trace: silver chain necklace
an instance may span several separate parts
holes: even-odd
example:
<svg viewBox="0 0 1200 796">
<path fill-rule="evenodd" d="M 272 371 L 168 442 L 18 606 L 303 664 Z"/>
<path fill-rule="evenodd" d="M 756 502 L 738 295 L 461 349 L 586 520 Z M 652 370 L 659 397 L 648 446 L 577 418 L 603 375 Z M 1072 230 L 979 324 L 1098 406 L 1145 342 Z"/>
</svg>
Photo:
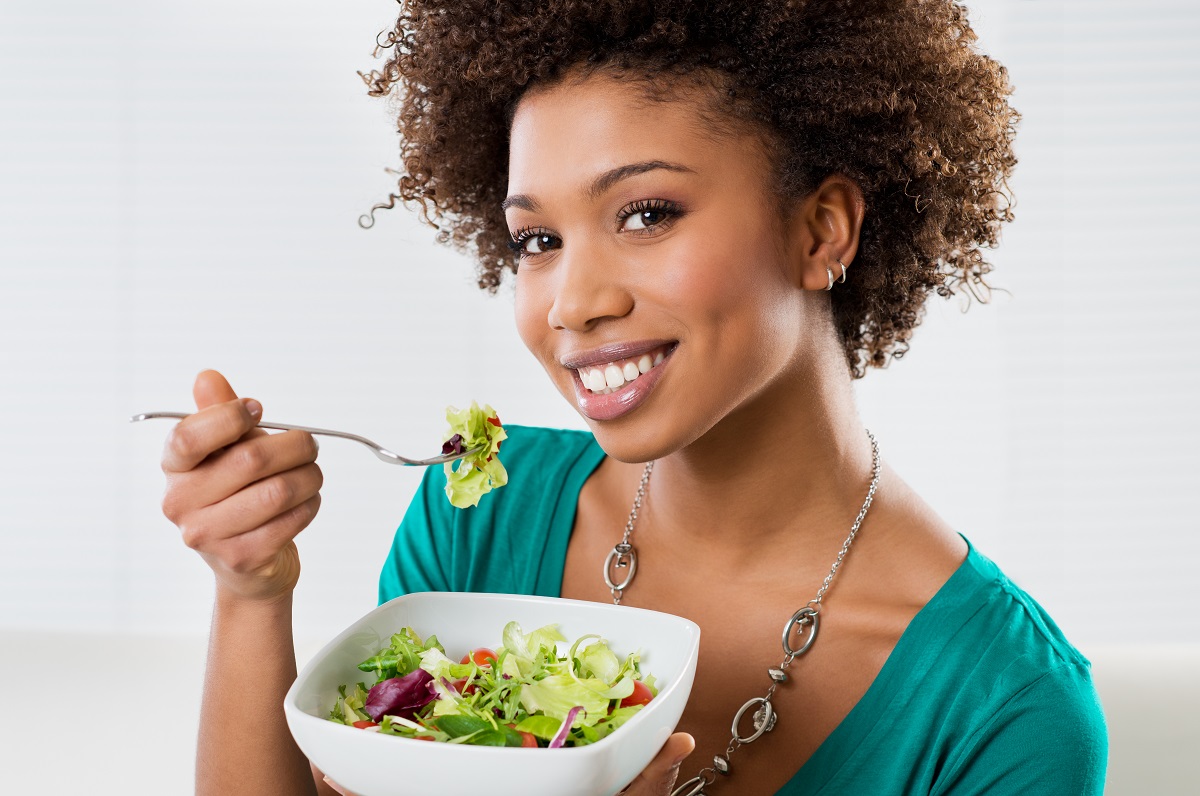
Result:
<svg viewBox="0 0 1200 796">
<path fill-rule="evenodd" d="M 782 634 L 783 659 L 779 666 L 767 670 L 771 683 L 765 696 L 750 699 L 735 714 L 731 730 L 732 738 L 724 753 L 714 756 L 712 765 L 704 768 L 698 774 L 677 787 L 670 796 L 706 796 L 706 789 L 720 777 L 730 775 L 730 758 L 739 747 L 755 741 L 774 728 L 777 718 L 772 698 L 778 686 L 788 680 L 787 669 L 795 659 L 809 650 L 816 638 L 822 601 L 846 555 L 871 504 L 876 491 L 881 471 L 878 447 L 875 436 L 866 430 L 872 446 L 872 478 L 865 500 L 835 561 L 814 598 L 794 613 L 785 625 Z M 653 461 L 646 464 L 622 539 L 607 556 L 604 567 L 604 579 L 611 592 L 614 604 L 620 605 L 624 590 L 632 583 L 637 570 L 637 554 L 630 540 L 654 465 Z M 741 724 L 747 712 L 752 710 L 752 733 L 741 735 Z M 792 631 L 800 633 L 803 640 L 798 647 L 791 646 Z M 624 577 L 618 582 L 613 579 L 613 569 L 625 569 Z"/>
</svg>

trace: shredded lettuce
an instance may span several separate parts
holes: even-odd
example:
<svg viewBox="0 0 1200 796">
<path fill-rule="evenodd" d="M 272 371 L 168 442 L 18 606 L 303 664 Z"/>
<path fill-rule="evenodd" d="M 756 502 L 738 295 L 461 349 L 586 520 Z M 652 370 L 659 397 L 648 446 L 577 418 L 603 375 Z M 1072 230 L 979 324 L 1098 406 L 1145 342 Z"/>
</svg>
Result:
<svg viewBox="0 0 1200 796">
<path fill-rule="evenodd" d="M 500 445 L 507 436 L 495 411 L 488 404 L 481 408 L 473 401 L 469 408 L 460 410 L 454 407 L 447 407 L 448 430 L 444 436 L 443 453 L 459 453 L 482 445 L 483 450 L 453 462 L 447 462 L 444 466 L 447 482 L 445 490 L 451 504 L 460 509 L 476 506 L 483 495 L 507 483 L 507 472 L 498 457 Z"/>
<path fill-rule="evenodd" d="M 564 655 L 557 651 L 567 640 L 554 624 L 525 633 L 517 622 L 507 623 L 494 662 L 477 665 L 472 658 L 457 664 L 432 635 L 424 641 L 411 627 L 391 636 L 390 645 L 358 666 L 364 671 L 375 672 L 379 681 L 369 689 L 362 682 L 350 693 L 342 686 L 329 720 L 348 725 L 370 718 L 379 723 L 379 733 L 469 745 L 518 746 L 531 734 L 542 747 L 578 746 L 596 742 L 614 732 L 645 706 L 620 707 L 620 702 L 634 692 L 634 682 L 640 680 L 657 696 L 654 678 L 641 672 L 639 652 L 620 658 L 600 635 L 585 635 L 575 640 Z"/>
<path fill-rule="evenodd" d="M 525 635 L 518 623 L 514 621 L 506 624 L 502 634 L 503 645 L 498 652 L 508 651 L 508 655 L 503 672 L 514 677 L 528 677 L 537 670 L 539 660 L 554 656 L 557 642 L 568 641 L 553 625 L 542 627 Z"/>
<path fill-rule="evenodd" d="M 339 688 L 340 699 L 336 703 L 329 716 L 330 720 L 347 725 L 352 725 L 356 721 L 371 720 L 369 715 L 363 710 L 370 690 L 362 683 L 357 683 L 353 693 L 347 695 L 345 685 Z"/>
<path fill-rule="evenodd" d="M 391 637 L 389 646 L 371 658 L 359 664 L 358 668 L 365 672 L 375 672 L 378 681 L 406 675 L 420 667 L 422 660 L 422 653 L 435 649 L 444 653 L 443 649 L 435 636 L 431 636 L 424 642 L 412 629 L 407 627 Z"/>
<path fill-rule="evenodd" d="M 589 728 L 597 733 L 597 740 L 607 736 L 643 709 L 645 705 L 635 705 L 627 707 L 620 707 Z"/>
<path fill-rule="evenodd" d="M 420 667 L 428 672 L 435 678 L 444 678 L 457 679 L 468 676 L 477 668 L 473 663 L 460 664 L 448 658 L 440 648 L 430 648 L 420 653 Z"/>
</svg>

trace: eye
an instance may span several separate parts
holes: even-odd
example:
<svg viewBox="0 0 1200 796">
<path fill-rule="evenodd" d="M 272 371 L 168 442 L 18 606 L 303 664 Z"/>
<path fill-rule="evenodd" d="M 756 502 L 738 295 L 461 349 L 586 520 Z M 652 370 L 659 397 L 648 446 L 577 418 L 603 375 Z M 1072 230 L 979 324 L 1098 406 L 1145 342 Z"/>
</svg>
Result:
<svg viewBox="0 0 1200 796">
<path fill-rule="evenodd" d="M 562 240 L 544 228 L 522 228 L 512 235 L 512 239 L 507 245 L 521 257 L 543 253 L 562 247 Z"/>
<path fill-rule="evenodd" d="M 675 220 L 682 215 L 682 208 L 677 204 L 668 200 L 656 199 L 641 200 L 625 207 L 618 214 L 617 219 L 621 226 L 621 232 L 643 233 L 668 227 Z"/>
</svg>

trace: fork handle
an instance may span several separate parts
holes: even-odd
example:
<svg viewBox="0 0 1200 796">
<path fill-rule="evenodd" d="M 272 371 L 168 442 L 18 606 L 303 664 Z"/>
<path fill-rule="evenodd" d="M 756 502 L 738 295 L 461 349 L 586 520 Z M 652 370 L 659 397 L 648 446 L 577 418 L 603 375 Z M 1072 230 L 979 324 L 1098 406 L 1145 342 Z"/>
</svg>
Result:
<svg viewBox="0 0 1200 796">
<path fill-rule="evenodd" d="M 346 438 L 365 443 L 371 442 L 363 437 L 351 433 L 294 424 L 260 422 L 255 425 L 261 428 L 276 430 L 298 430 L 316 434 Z M 183 419 L 189 417 L 192 413 L 160 411 L 137 414 L 130 418 L 130 422 L 136 422 L 151 419 Z"/>
<path fill-rule="evenodd" d="M 275 430 L 298 430 L 314 434 L 342 438 L 357 442 L 366 446 L 380 459 L 388 463 L 415 466 L 426 466 L 450 462 L 481 451 L 484 446 L 478 446 L 459 454 L 446 454 L 425 459 L 416 460 L 405 457 L 386 449 L 369 439 L 353 433 L 293 424 L 259 422 L 257 427 Z M 191 413 L 161 411 L 137 414 L 131 417 L 129 422 L 136 422 L 151 419 L 182 419 L 189 417 Z"/>
<path fill-rule="evenodd" d="M 347 431 L 335 431 L 331 429 L 318 429 L 312 426 L 302 426 L 291 423 L 258 423 L 259 429 L 270 429 L 274 431 L 306 431 L 310 433 L 318 433 L 327 437 L 340 437 L 344 439 L 351 439 L 355 442 L 360 442 L 378 453 L 380 446 L 368 439 Z M 162 418 L 177 420 L 193 417 L 191 412 L 144 412 L 140 414 L 134 414 L 129 423 L 136 423 L 140 420 L 156 420 Z M 387 459 L 396 459 L 406 462 L 410 461 L 397 454 L 393 454 Z"/>
</svg>

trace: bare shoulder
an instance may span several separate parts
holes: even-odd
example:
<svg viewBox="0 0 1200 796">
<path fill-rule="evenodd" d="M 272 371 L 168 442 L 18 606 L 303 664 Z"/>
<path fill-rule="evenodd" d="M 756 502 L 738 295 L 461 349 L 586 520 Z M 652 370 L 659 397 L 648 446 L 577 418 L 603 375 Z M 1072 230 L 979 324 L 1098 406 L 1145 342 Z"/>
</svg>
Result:
<svg viewBox="0 0 1200 796">
<path fill-rule="evenodd" d="M 918 608 L 928 602 L 962 564 L 968 554 L 968 546 L 962 536 L 952 527 L 891 468 L 885 464 L 879 491 L 862 528 L 861 537 L 855 544 L 859 576 L 853 578 L 864 596 L 892 602 L 899 601 Z"/>
</svg>

